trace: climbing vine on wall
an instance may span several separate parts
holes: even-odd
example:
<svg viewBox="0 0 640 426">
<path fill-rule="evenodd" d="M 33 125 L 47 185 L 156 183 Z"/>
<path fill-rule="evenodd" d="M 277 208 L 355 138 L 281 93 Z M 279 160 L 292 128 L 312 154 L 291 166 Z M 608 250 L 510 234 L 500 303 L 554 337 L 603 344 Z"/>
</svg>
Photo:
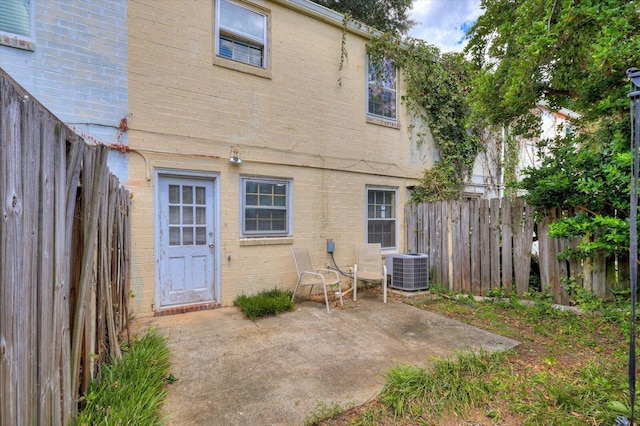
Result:
<svg viewBox="0 0 640 426">
<path fill-rule="evenodd" d="M 471 115 L 467 97 L 471 80 L 471 67 L 460 54 L 452 53 L 441 54 L 439 49 L 421 40 L 413 39 L 405 39 L 401 41 L 389 33 L 374 37 L 368 44 L 369 61 L 376 67 L 391 59 L 401 71 L 406 93 L 401 99 L 411 116 L 418 119 L 413 122 L 425 123 L 414 128 L 418 144 L 424 143 L 429 131 L 440 153 L 440 161 L 431 169 L 426 171 L 420 181 L 421 185 L 413 190 L 413 202 L 458 199 L 462 196 L 465 180 L 471 173 L 476 156 L 483 147 L 469 120 Z"/>
</svg>

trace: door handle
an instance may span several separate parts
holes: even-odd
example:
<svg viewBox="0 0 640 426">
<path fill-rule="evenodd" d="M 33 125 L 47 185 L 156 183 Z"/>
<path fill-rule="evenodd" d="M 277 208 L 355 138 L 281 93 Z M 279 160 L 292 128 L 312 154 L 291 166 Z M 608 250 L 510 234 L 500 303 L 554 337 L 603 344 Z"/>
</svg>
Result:
<svg viewBox="0 0 640 426">
<path fill-rule="evenodd" d="M 214 243 L 210 243 L 209 246 L 209 248 L 213 249 L 214 247 Z"/>
</svg>

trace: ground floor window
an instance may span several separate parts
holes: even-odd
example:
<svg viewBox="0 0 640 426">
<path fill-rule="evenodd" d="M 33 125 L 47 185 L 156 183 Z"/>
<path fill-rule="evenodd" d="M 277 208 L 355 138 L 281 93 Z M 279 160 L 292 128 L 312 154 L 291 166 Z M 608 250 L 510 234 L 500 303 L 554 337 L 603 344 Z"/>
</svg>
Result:
<svg viewBox="0 0 640 426">
<path fill-rule="evenodd" d="M 374 187 L 367 187 L 367 243 L 381 243 L 383 249 L 397 249 L 397 189 L 392 188 Z"/>
<path fill-rule="evenodd" d="M 250 237 L 291 236 L 291 180 L 250 177 L 243 177 L 242 182 L 242 236 Z"/>
</svg>

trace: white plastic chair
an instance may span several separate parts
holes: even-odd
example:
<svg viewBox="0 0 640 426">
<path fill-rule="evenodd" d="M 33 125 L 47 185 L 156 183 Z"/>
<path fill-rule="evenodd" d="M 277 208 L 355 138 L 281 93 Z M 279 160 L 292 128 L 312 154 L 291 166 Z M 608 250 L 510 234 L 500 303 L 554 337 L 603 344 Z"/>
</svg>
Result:
<svg viewBox="0 0 640 426">
<path fill-rule="evenodd" d="M 323 288 L 327 312 L 330 312 L 327 290 L 328 286 L 338 285 L 338 291 L 335 295 L 339 295 L 341 305 L 343 305 L 341 282 L 339 275 L 336 271 L 328 269 L 313 269 L 310 257 L 307 248 L 301 247 L 290 247 L 292 252 L 298 276 L 298 280 L 291 300 L 293 301 L 300 285 L 306 285 L 310 286 L 309 296 L 310 296 L 314 285 L 321 285 Z"/>
<path fill-rule="evenodd" d="M 365 281 L 381 281 L 383 288 L 383 301 L 387 304 L 387 270 L 386 266 L 382 260 L 382 252 L 380 243 L 369 243 L 367 244 L 360 244 L 357 246 L 356 253 L 357 262 L 354 266 L 353 300 L 356 301 L 357 295 L 357 284 L 358 280 Z"/>
</svg>

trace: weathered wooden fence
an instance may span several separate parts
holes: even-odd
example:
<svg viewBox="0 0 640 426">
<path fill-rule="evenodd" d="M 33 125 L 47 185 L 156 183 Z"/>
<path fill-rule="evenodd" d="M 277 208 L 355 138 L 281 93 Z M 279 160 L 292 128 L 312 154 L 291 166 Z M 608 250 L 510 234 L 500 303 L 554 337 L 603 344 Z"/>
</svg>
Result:
<svg viewBox="0 0 640 426">
<path fill-rule="evenodd" d="M 101 363 L 109 357 L 119 357 L 118 336 L 128 328 L 129 268 L 129 194 L 107 169 L 107 149 L 103 146 L 89 146 L 0 69 L 0 199 L 3 213 L 0 232 L 0 425 L 65 425 L 72 421 L 78 407 L 79 395 L 86 391 L 90 379 L 99 373 Z"/>
<path fill-rule="evenodd" d="M 575 240 L 564 241 L 547 237 L 549 224 L 559 216 L 568 212 L 550 211 L 543 222 L 534 224 L 531 208 L 521 199 L 505 197 L 501 199 L 442 202 L 408 205 L 405 212 L 407 235 L 407 248 L 409 252 L 428 254 L 433 281 L 441 284 L 453 291 L 484 295 L 490 290 L 502 288 L 508 293 L 515 291 L 520 295 L 529 290 L 531 267 L 532 247 L 534 240 L 538 242 L 538 262 L 540 270 L 540 283 L 542 290 L 547 290 L 552 294 L 556 303 L 570 304 L 572 300 L 567 283 L 572 282 L 604 298 L 614 286 L 626 287 L 628 279 L 628 260 L 619 258 L 615 259 L 603 257 L 578 261 L 559 260 L 556 255 L 566 247 L 578 244 Z"/>
</svg>

